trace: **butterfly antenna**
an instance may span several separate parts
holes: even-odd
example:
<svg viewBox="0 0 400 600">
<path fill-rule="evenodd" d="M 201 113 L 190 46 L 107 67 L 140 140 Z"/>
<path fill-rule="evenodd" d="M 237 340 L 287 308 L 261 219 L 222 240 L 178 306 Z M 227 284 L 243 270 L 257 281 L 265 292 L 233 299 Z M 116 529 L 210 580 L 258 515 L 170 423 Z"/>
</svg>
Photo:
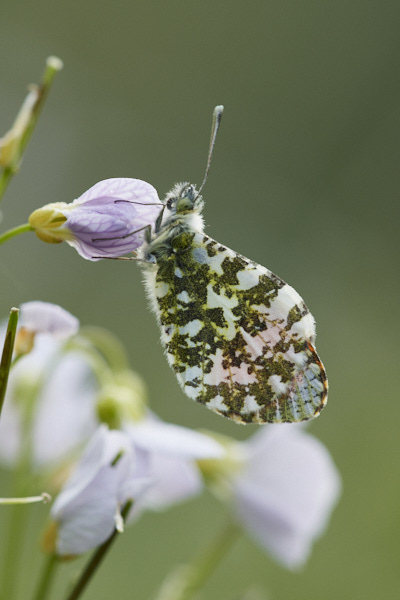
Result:
<svg viewBox="0 0 400 600">
<path fill-rule="evenodd" d="M 198 195 L 200 194 L 207 180 L 211 164 L 211 161 L 216 139 L 222 117 L 223 109 L 225 108 L 221 105 L 214 107 L 211 134 L 208 156 L 206 169 L 204 178 L 200 187 L 198 191 Z"/>
</svg>

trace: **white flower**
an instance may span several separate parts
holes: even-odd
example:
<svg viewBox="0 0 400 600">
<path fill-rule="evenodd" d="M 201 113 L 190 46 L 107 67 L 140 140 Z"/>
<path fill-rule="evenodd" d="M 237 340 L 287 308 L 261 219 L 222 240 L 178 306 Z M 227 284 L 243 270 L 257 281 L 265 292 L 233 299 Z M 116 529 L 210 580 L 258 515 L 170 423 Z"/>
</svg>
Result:
<svg viewBox="0 0 400 600">
<path fill-rule="evenodd" d="M 301 427 L 290 425 L 271 425 L 261 429 L 247 442 L 236 444 L 234 450 L 237 460 L 236 469 L 228 469 L 223 476 L 225 486 L 229 489 L 234 512 L 238 520 L 254 539 L 287 568 L 295 569 L 303 565 L 309 556 L 313 542 L 322 534 L 340 494 L 341 486 L 340 477 L 329 453 L 322 443 L 308 433 Z"/>
<path fill-rule="evenodd" d="M 17 340 L 22 331 L 25 342 L 29 333 L 33 333 L 35 340 L 28 350 L 26 345 L 23 354 L 11 370 L 0 423 L 0 461 L 13 468 L 23 452 L 27 454 L 34 469 L 56 464 L 87 439 L 96 428 L 95 405 L 97 394 L 97 385 L 92 375 L 91 367 L 81 354 L 74 352 L 63 353 L 63 340 L 76 333 L 79 323 L 77 319 L 58 306 L 40 302 L 32 302 L 21 305 L 21 326 L 17 331 Z"/>
<path fill-rule="evenodd" d="M 14 352 L 17 357 L 27 354 L 31 351 L 34 345 L 37 334 L 48 334 L 53 338 L 61 341 L 67 339 L 78 332 L 79 328 L 79 323 L 78 319 L 59 306 L 54 304 L 38 301 L 32 301 L 22 304 L 20 307 L 19 323 L 15 340 Z"/>
<path fill-rule="evenodd" d="M 78 332 L 79 328 L 79 320 L 70 313 L 61 307 L 55 304 L 39 301 L 30 301 L 20 305 L 20 311 L 19 326 L 35 333 L 45 333 L 49 334 L 55 339 L 64 340 Z"/>
<path fill-rule="evenodd" d="M 85 452 L 65 486 L 55 501 L 51 511 L 51 516 L 57 524 L 55 546 L 55 550 L 58 555 L 79 555 L 103 543 L 112 533 L 116 526 L 120 526 L 120 509 L 129 501 L 137 499 L 149 483 L 148 478 L 143 474 L 144 468 L 138 463 L 145 461 L 145 457 L 136 454 L 128 436 L 122 432 L 113 430 L 109 431 L 106 426 L 100 426 L 88 445 Z"/>
<path fill-rule="evenodd" d="M 149 415 L 140 422 L 126 424 L 125 428 L 135 447 L 148 453 L 149 461 L 149 476 L 152 482 L 134 507 L 132 514 L 137 516 L 142 509 L 160 510 L 199 494 L 203 487 L 203 481 L 196 460 L 203 459 L 221 459 L 225 452 L 220 444 L 208 436 L 183 427 L 167 423 L 157 419 L 154 415 Z"/>
<path fill-rule="evenodd" d="M 136 518 L 145 509 L 159 510 L 198 494 L 202 488 L 202 479 L 194 458 L 221 458 L 225 450 L 216 442 L 205 435 L 159 421 L 149 416 L 142 423 L 127 426 L 125 431 L 108 430 L 106 426 L 100 426 L 71 477 L 67 482 L 54 504 L 51 515 L 57 524 L 55 548 L 58 555 L 71 555 L 80 554 L 102 543 L 110 536 L 119 520 L 119 511 L 129 499 L 134 502 L 129 517 Z M 118 461 L 113 461 L 117 455 L 121 455 Z"/>
</svg>

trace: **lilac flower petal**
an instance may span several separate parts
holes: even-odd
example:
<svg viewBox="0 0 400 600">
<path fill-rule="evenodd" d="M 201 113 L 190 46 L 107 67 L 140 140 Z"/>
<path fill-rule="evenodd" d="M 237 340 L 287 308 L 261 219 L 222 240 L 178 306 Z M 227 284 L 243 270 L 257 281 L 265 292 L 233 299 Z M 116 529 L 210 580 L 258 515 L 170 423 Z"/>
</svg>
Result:
<svg viewBox="0 0 400 600">
<path fill-rule="evenodd" d="M 119 200 L 123 200 L 131 202 L 140 202 L 144 204 L 160 203 L 156 189 L 150 184 L 139 179 L 125 178 L 109 178 L 98 182 L 81 195 L 75 202 L 78 203 L 87 203 L 98 198 L 107 197 Z M 157 208 L 159 212 L 160 207 Z"/>
<path fill-rule="evenodd" d="M 91 188 L 63 211 L 67 219 L 60 229 L 68 229 L 73 235 L 72 239 L 66 239 L 67 243 L 74 247 L 80 255 L 89 260 L 97 260 L 101 257 L 117 257 L 135 251 L 144 241 L 144 227 L 153 225 L 162 207 L 155 188 L 142 180 L 123 178 L 114 178 L 99 182 Z"/>
<path fill-rule="evenodd" d="M 133 508 L 132 515 L 137 517 L 144 509 L 155 510 L 164 509 L 174 504 L 188 499 L 200 493 L 203 484 L 199 469 L 195 461 L 199 459 L 221 459 L 226 452 L 221 445 L 209 436 L 175 425 L 169 424 L 157 419 L 154 414 L 150 414 L 140 422 L 126 424 L 125 429 L 136 448 L 149 454 L 148 474 L 151 479 L 151 483 L 137 502 Z"/>
<path fill-rule="evenodd" d="M 115 517 L 119 509 L 130 497 L 126 495 L 134 491 L 140 498 L 140 493 L 146 488 L 147 482 L 143 477 L 135 482 L 136 459 L 131 442 L 126 434 L 118 431 L 110 431 L 104 426 L 100 426 L 87 448 L 80 462 L 54 503 L 51 513 L 54 520 L 58 523 L 57 536 L 57 553 L 61 555 L 81 554 L 103 542 L 110 536 L 115 526 Z"/>
<path fill-rule="evenodd" d="M 144 510 L 152 510 L 157 511 L 166 509 L 174 504 L 185 501 L 197 495 L 202 491 L 203 485 L 201 476 L 196 464 L 186 459 L 153 453 L 151 457 L 149 468 L 149 474 L 151 481 L 147 488 L 135 503 L 131 516 L 135 518 Z"/>
<path fill-rule="evenodd" d="M 267 508 L 266 503 L 260 501 L 259 494 L 248 492 L 244 487 L 237 490 L 236 507 L 238 517 L 249 533 L 257 542 L 287 568 L 294 569 L 302 566 L 309 556 L 311 549 L 311 542 L 309 537 L 299 532 L 289 524 L 280 510 L 276 511 Z"/>
<path fill-rule="evenodd" d="M 62 340 L 76 334 L 79 329 L 79 320 L 63 308 L 55 304 L 38 301 L 32 301 L 20 304 L 20 316 L 19 325 L 28 330 L 38 333 L 46 333 L 52 335 L 55 339 Z"/>
<path fill-rule="evenodd" d="M 24 401 L 27 394 L 36 393 L 37 397 L 31 400 L 35 402 L 30 429 L 31 456 L 32 467 L 38 470 L 56 465 L 66 460 L 77 447 L 86 441 L 97 427 L 95 408 L 98 395 L 98 385 L 93 376 L 92 368 L 83 355 L 75 352 L 62 353 L 62 342 L 49 335 L 37 334 L 33 351 L 20 359 L 11 369 L 6 397 L 0 421 L 0 461 L 8 467 L 14 466 L 24 443 L 22 437 L 22 426 L 26 405 Z"/>
<path fill-rule="evenodd" d="M 52 509 L 52 514 L 55 515 L 65 511 L 72 500 L 88 487 L 97 476 L 99 469 L 105 466 L 109 466 L 118 454 L 120 452 L 131 452 L 131 445 L 128 440 L 127 436 L 117 431 L 109 431 L 106 426 L 100 425 L 92 437 L 79 463 L 65 485 L 62 494 L 60 494 L 54 503 Z"/>
<path fill-rule="evenodd" d="M 12 468 L 16 465 L 21 447 L 22 431 L 22 421 L 20 417 L 20 414 L 15 405 L 15 404 L 9 401 L 10 396 L 9 392 L 10 386 L 10 381 L 5 403 L 2 410 L 0 422 L 0 463 L 8 468 Z"/>
<path fill-rule="evenodd" d="M 278 425 L 261 431 L 249 442 L 245 446 L 245 459 L 242 470 L 233 477 L 232 483 L 235 508 L 239 519 L 257 541 L 287 567 L 294 568 L 301 566 L 307 559 L 313 542 L 324 531 L 333 508 L 339 497 L 341 485 L 337 470 L 328 452 L 321 442 L 299 428 L 289 425 Z"/>
<path fill-rule="evenodd" d="M 36 468 L 59 463 L 67 457 L 93 433 L 97 426 L 95 407 L 98 396 L 98 388 L 89 365 L 80 354 L 69 353 L 56 363 L 46 379 L 35 414 L 33 425 L 32 440 L 33 462 Z"/>
<path fill-rule="evenodd" d="M 115 258 L 133 252 L 143 244 L 145 237 L 145 230 L 149 227 L 153 227 L 163 207 L 154 187 L 142 180 L 126 178 L 113 178 L 98 182 L 72 203 L 56 202 L 48 204 L 34 211 L 29 218 L 29 222 L 39 238 L 47 243 L 58 243 L 65 241 L 76 249 L 82 257 L 94 261 L 104 258 Z"/>
<path fill-rule="evenodd" d="M 92 481 L 92 486 L 72 501 L 65 512 L 61 513 L 53 512 L 54 516 L 59 523 L 57 533 L 57 539 L 56 550 L 57 554 L 62 556 L 79 555 L 94 548 L 108 539 L 114 529 L 116 506 L 115 497 L 108 492 L 115 487 L 116 474 L 110 467 L 101 469 L 97 475 Z M 102 503 L 97 500 L 102 497 Z"/>
<path fill-rule="evenodd" d="M 201 459 L 222 458 L 225 453 L 224 448 L 215 440 L 209 436 L 189 429 L 184 427 L 164 422 L 155 418 L 147 418 L 136 423 L 131 423 L 126 426 L 126 430 L 131 436 L 134 444 L 150 452 L 161 453 L 166 455 L 177 456 L 189 459 Z"/>
</svg>

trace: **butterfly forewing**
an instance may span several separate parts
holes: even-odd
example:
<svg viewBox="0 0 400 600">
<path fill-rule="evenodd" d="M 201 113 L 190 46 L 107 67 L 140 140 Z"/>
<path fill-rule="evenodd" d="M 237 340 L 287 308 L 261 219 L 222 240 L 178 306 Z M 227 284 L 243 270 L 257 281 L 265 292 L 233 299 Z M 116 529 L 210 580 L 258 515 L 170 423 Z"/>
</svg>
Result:
<svg viewBox="0 0 400 600">
<path fill-rule="evenodd" d="M 158 261 L 147 281 L 147 288 L 161 328 L 161 337 L 166 349 L 168 359 L 187 395 L 222 415 L 241 423 L 286 422 L 301 421 L 312 418 L 318 414 L 326 402 L 327 384 L 324 368 L 314 348 L 315 332 L 314 320 L 301 298 L 295 290 L 268 270 L 218 243 L 202 233 L 185 230 L 172 240 L 173 252 Z"/>
</svg>

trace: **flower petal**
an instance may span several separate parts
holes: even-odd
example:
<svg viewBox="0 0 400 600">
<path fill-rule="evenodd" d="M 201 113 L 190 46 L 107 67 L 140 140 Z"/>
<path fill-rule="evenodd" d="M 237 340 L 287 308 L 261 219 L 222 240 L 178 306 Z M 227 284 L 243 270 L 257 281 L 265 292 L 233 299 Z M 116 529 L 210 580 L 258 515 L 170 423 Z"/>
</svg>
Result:
<svg viewBox="0 0 400 600">
<path fill-rule="evenodd" d="M 52 335 L 55 339 L 62 340 L 76 334 L 79 328 L 79 320 L 63 308 L 55 304 L 38 301 L 30 301 L 20 305 L 20 318 L 19 325 L 27 330 L 37 333 L 44 333 Z"/>
<path fill-rule="evenodd" d="M 152 416 L 135 423 L 129 423 L 125 429 L 131 435 L 133 440 L 136 445 L 149 451 L 174 456 L 193 459 L 222 458 L 225 452 L 222 446 L 215 440 L 209 436 L 175 424 L 166 423 Z"/>
<path fill-rule="evenodd" d="M 119 507 L 134 497 L 126 495 L 134 491 L 139 498 L 147 483 L 146 479 L 141 477 L 135 481 L 136 467 L 136 457 L 128 435 L 118 431 L 110 431 L 104 426 L 100 426 L 88 446 L 80 462 L 54 503 L 51 513 L 53 518 L 58 523 L 56 549 L 59 555 L 80 554 L 104 542 L 111 534 L 115 527 L 115 519 L 119 512 Z"/>
<path fill-rule="evenodd" d="M 313 541 L 321 535 L 326 526 L 332 510 L 338 499 L 341 486 L 338 472 L 327 450 L 323 444 L 300 428 L 289 425 L 277 425 L 261 431 L 245 446 L 246 458 L 242 471 L 233 478 L 234 505 L 238 516 L 253 537 L 287 567 L 294 568 L 301 566 L 308 557 Z"/>
<path fill-rule="evenodd" d="M 146 228 L 153 226 L 163 206 L 154 187 L 142 180 L 127 178 L 112 178 L 97 183 L 72 203 L 68 204 L 58 202 L 49 204 L 36 210 L 30 215 L 29 222 L 39 238 L 47 242 L 54 243 L 65 241 L 77 250 L 82 257 L 94 261 L 104 258 L 116 258 L 134 251 L 143 244 Z"/>
</svg>

